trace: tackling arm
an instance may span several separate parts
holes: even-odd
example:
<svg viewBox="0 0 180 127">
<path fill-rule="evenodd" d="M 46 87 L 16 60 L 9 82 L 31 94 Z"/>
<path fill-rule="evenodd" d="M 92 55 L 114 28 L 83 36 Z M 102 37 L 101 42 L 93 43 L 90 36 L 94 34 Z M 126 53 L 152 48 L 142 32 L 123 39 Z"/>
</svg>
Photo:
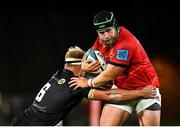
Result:
<svg viewBox="0 0 180 127">
<path fill-rule="evenodd" d="M 96 100 L 100 100 L 113 103 L 118 103 L 120 102 L 129 100 L 141 97 L 146 98 L 155 98 L 156 96 L 156 91 L 154 86 L 147 86 L 142 89 L 140 90 L 129 90 L 117 89 L 113 89 L 104 91 L 95 89 L 92 89 L 90 90 L 88 95 L 88 99 Z"/>
</svg>

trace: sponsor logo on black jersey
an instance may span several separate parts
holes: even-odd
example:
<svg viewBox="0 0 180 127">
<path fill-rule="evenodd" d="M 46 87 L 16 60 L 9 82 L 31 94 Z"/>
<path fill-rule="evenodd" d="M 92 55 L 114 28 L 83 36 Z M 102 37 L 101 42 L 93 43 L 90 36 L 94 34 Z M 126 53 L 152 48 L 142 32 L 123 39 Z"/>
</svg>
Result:
<svg viewBox="0 0 180 127">
<path fill-rule="evenodd" d="M 63 78 L 62 78 L 58 80 L 58 84 L 60 84 L 60 85 L 65 83 L 67 81 Z"/>
</svg>

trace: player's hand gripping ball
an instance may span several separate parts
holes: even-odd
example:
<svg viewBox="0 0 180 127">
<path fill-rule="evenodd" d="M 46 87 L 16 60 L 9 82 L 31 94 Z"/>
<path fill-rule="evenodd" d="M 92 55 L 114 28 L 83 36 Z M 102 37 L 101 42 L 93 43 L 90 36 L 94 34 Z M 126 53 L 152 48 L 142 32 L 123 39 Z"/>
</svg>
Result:
<svg viewBox="0 0 180 127">
<path fill-rule="evenodd" d="M 100 64 L 100 68 L 96 71 L 98 72 L 93 73 L 87 72 L 85 73 L 85 77 L 88 79 L 94 78 L 95 77 L 102 72 L 107 68 L 107 62 L 105 58 L 99 50 L 96 50 L 91 48 L 85 53 L 86 57 L 86 60 L 88 60 L 92 62 L 94 62 L 98 61 Z M 113 83 L 109 83 L 100 87 L 102 89 L 107 89 L 111 88 L 112 84 Z"/>
</svg>

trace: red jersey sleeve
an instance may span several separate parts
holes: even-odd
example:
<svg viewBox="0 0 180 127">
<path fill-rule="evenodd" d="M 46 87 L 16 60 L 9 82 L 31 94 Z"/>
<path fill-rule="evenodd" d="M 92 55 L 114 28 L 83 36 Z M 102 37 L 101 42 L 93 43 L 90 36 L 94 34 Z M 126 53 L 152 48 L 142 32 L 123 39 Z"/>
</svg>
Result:
<svg viewBox="0 0 180 127">
<path fill-rule="evenodd" d="M 109 62 L 111 64 L 119 66 L 125 65 L 129 65 L 132 60 L 136 50 L 136 46 L 131 43 L 129 43 L 125 41 L 121 41 L 120 43 L 117 43 L 117 46 L 116 44 L 112 51 L 112 55 Z"/>
</svg>

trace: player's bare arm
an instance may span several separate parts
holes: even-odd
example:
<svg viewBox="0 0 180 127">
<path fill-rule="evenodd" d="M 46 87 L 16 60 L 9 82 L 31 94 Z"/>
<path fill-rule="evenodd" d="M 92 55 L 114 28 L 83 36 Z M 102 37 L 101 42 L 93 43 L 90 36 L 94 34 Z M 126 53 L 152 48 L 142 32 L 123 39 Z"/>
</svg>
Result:
<svg viewBox="0 0 180 127">
<path fill-rule="evenodd" d="M 122 67 L 109 64 L 108 65 L 106 70 L 105 70 L 96 77 L 95 78 L 91 80 L 87 80 L 87 79 L 81 77 L 81 78 L 74 77 L 70 79 L 73 79 L 68 83 L 71 84 L 70 87 L 75 86 L 74 90 L 75 89 L 77 89 L 79 87 L 98 87 L 107 83 L 114 80 L 115 78 L 123 72 L 125 68 Z"/>
<path fill-rule="evenodd" d="M 109 64 L 108 63 L 107 69 L 100 74 L 96 77 L 94 78 L 92 82 L 93 82 L 94 87 L 97 87 L 105 84 L 111 81 L 112 81 L 126 69 L 122 67 Z"/>
<path fill-rule="evenodd" d="M 88 99 L 97 100 L 102 100 L 107 102 L 116 103 L 120 103 L 120 102 L 129 100 L 141 97 L 144 98 L 154 98 L 158 95 L 156 95 L 156 91 L 154 86 L 149 86 L 151 85 L 147 86 L 140 90 L 129 90 L 117 89 L 113 89 L 104 91 L 95 89 L 91 89 L 88 95 Z"/>
</svg>

